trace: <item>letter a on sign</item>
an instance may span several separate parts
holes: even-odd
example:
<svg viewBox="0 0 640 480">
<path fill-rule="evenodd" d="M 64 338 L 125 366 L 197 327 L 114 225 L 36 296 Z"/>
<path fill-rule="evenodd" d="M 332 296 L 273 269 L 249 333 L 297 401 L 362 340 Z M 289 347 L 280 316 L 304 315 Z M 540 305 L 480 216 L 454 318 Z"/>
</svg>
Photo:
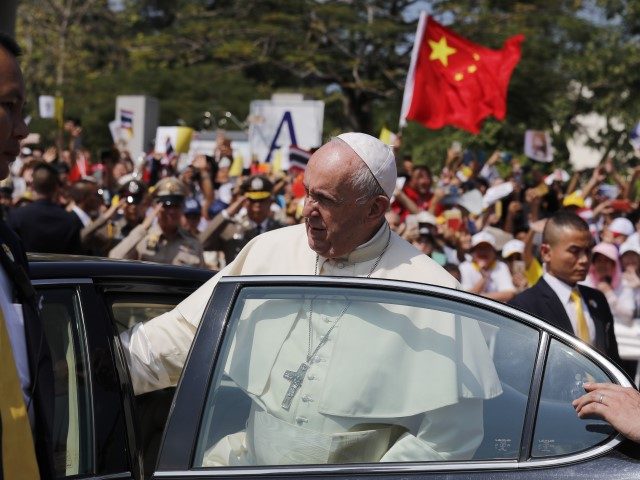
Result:
<svg viewBox="0 0 640 480">
<path fill-rule="evenodd" d="M 278 144 L 278 139 L 285 124 L 287 125 L 290 139 L 290 145 L 297 145 L 297 142 L 291 112 L 289 111 L 285 111 L 273 138 L 267 155 L 263 163 L 270 163 L 273 151 L 279 149 L 282 145 Z"/>
</svg>

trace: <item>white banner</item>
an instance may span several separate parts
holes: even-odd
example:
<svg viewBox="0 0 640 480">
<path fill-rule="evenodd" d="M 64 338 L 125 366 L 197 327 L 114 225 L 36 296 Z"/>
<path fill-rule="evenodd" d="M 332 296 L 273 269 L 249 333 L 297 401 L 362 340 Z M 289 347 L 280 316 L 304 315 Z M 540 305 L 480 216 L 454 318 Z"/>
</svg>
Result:
<svg viewBox="0 0 640 480">
<path fill-rule="evenodd" d="M 39 114 L 41 118 L 46 119 L 51 119 L 55 118 L 55 100 L 54 96 L 46 95 L 41 95 L 39 98 Z"/>
<path fill-rule="evenodd" d="M 284 154 L 290 145 L 296 145 L 304 149 L 319 147 L 322 143 L 324 108 L 324 102 L 303 100 L 301 95 L 276 95 L 270 100 L 253 100 L 250 105 L 249 128 L 249 142 L 252 155 L 262 163 L 271 163 L 277 153 L 283 159 L 289 157 Z M 289 166 L 282 164 L 281 168 L 285 169 Z"/>
</svg>

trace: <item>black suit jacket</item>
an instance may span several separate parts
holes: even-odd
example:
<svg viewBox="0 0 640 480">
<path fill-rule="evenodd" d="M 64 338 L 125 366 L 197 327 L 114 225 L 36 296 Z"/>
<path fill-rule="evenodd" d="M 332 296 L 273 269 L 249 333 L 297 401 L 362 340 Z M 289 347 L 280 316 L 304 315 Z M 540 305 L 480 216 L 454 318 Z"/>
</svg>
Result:
<svg viewBox="0 0 640 480">
<path fill-rule="evenodd" d="M 33 202 L 23 207 L 19 207 L 11 210 L 8 219 L 8 224 L 21 239 L 25 250 L 29 252 L 81 254 L 82 250 L 80 238 L 81 223 L 76 215 L 67 211 L 62 207 L 47 200 L 42 199 Z"/>
<path fill-rule="evenodd" d="M 551 287 L 544 279 L 540 278 L 536 285 L 522 292 L 514 297 L 509 304 L 522 309 L 540 318 L 550 324 L 575 336 L 570 320 L 562 303 Z M 595 342 L 594 347 L 616 363 L 621 364 L 614 332 L 614 323 L 612 314 L 606 298 L 603 293 L 595 289 L 582 285 L 578 285 L 579 290 L 595 326 Z"/>
<path fill-rule="evenodd" d="M 54 377 L 50 352 L 45 337 L 43 325 L 40 318 L 35 298 L 26 298 L 24 294 L 20 289 L 16 288 L 17 300 L 22 304 L 23 310 L 28 359 L 32 384 L 32 404 L 35 418 L 34 433 L 35 452 L 42 480 L 55 479 L 55 473 L 53 459 L 53 443 L 52 439 L 55 395 L 54 388 Z M 14 261 L 28 273 L 28 265 L 25 253 L 16 234 L 0 218 L 0 243 L 7 245 L 13 257 L 13 261 L 0 247 L 0 253 L 2 264 Z M 15 275 L 4 268 L 11 281 L 16 281 Z"/>
</svg>

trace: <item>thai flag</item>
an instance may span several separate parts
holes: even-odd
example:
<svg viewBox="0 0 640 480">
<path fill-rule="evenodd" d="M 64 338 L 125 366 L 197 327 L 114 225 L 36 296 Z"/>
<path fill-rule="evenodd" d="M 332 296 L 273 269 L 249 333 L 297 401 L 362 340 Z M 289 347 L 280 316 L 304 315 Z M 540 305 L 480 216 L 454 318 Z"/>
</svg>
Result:
<svg viewBox="0 0 640 480">
<path fill-rule="evenodd" d="M 298 147 L 292 144 L 289 148 L 289 164 L 290 168 L 297 168 L 301 170 L 306 170 L 307 165 L 311 155 L 311 152 Z"/>
</svg>

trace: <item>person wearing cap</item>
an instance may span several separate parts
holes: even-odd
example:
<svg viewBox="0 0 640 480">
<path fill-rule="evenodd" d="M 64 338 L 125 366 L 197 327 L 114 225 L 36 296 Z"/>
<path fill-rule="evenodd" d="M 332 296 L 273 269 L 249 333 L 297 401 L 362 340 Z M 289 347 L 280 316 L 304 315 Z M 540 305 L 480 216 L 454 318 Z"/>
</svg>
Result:
<svg viewBox="0 0 640 480">
<path fill-rule="evenodd" d="M 199 225 L 200 225 L 202 218 L 202 208 L 199 202 L 194 197 L 189 197 L 184 201 L 183 216 L 183 228 L 197 238 L 200 233 Z"/>
<path fill-rule="evenodd" d="M 346 133 L 330 140 L 311 156 L 305 174 L 304 223 L 275 230 L 256 237 L 245 246 L 235 260 L 171 311 L 122 333 L 121 338 L 131 373 L 134 390 L 136 394 L 176 384 L 193 337 L 216 283 L 223 275 L 318 275 L 384 278 L 428 283 L 453 288 L 459 287 L 456 280 L 432 260 L 391 231 L 384 217 L 396 185 L 396 167 L 392 149 L 376 138 L 362 133 Z M 482 439 L 482 400 L 500 395 L 501 387 L 486 344 L 475 321 L 461 326 L 459 317 L 446 314 L 426 318 L 424 328 L 440 332 L 428 346 L 415 345 L 415 339 L 399 324 L 397 329 L 374 328 L 368 333 L 387 346 L 387 351 L 364 351 L 360 345 L 367 338 L 354 338 L 350 329 L 336 329 L 336 348 L 323 346 L 318 351 L 326 361 L 316 362 L 320 388 L 333 389 L 332 402 L 342 413 L 330 418 L 319 410 L 320 402 L 305 402 L 305 428 L 308 433 L 336 439 L 339 446 L 352 441 L 353 452 L 358 451 L 357 424 L 401 424 L 407 417 L 415 420 L 396 441 L 382 440 L 377 426 L 371 434 L 376 448 L 359 457 L 363 461 L 410 461 L 471 458 Z M 288 384 L 281 372 L 301 362 L 290 355 L 304 348 L 307 326 L 292 329 L 307 318 L 304 314 L 292 325 L 280 329 L 282 316 L 272 312 L 273 327 L 260 337 L 260 349 L 273 356 L 273 362 L 250 361 L 252 351 L 233 350 L 239 357 L 229 362 L 241 370 L 252 369 L 250 374 L 258 383 L 249 389 L 242 379 L 229 372 L 230 379 L 247 392 L 263 392 L 249 395 L 256 406 L 250 416 L 262 411 L 283 428 L 282 433 L 261 445 L 277 442 L 293 452 L 304 446 L 290 436 L 303 433 L 292 408 L 283 410 L 278 392 Z M 384 384 L 398 375 L 388 362 L 388 358 L 404 358 L 410 364 L 400 388 L 389 391 L 377 388 L 376 395 L 345 387 L 339 371 L 331 375 L 327 368 L 338 351 L 360 359 L 349 363 L 349 368 L 356 368 L 363 384 Z M 225 437 L 204 454 L 206 465 L 250 465 L 253 446 L 247 444 L 255 424 L 250 417 L 246 430 Z M 473 388 L 462 397 L 456 374 L 446 386 L 437 378 L 441 372 L 423 367 L 416 354 L 450 346 L 452 341 L 456 344 L 455 352 L 471 352 L 468 358 L 454 352 L 452 359 L 453 373 L 463 369 L 471 373 Z M 354 305 L 349 317 L 349 325 L 368 325 L 372 318 Z M 307 449 L 296 461 L 327 462 L 312 456 L 318 453 Z M 419 399 L 420 406 L 410 407 L 402 399 Z M 380 411 L 382 397 L 388 399 L 389 410 Z M 430 402 L 435 398 L 449 398 L 446 404 Z M 303 400 L 299 394 L 293 401 L 301 409 Z M 235 338 L 233 344 L 240 345 L 245 339 Z M 409 394 L 411 388 L 419 389 L 420 393 Z M 313 307 L 305 307 L 304 312 L 313 311 Z"/>
<path fill-rule="evenodd" d="M 543 276 L 534 286 L 518 294 L 508 303 L 534 315 L 554 326 L 574 335 L 595 348 L 615 362 L 620 363 L 617 344 L 614 333 L 613 318 L 606 297 L 599 290 L 581 284 L 585 279 L 589 270 L 593 241 L 588 224 L 575 213 L 561 210 L 548 219 L 544 227 L 540 251 L 545 269 Z"/>
<path fill-rule="evenodd" d="M 513 283 L 519 293 L 530 286 L 525 275 L 526 266 L 523 257 L 525 249 L 525 243 L 517 239 L 511 239 L 502 247 L 502 258 L 507 265 L 511 274 Z"/>
<path fill-rule="evenodd" d="M 156 184 L 154 192 L 156 205 L 141 224 L 137 226 L 117 245 L 109 253 L 109 258 L 121 258 L 141 260 L 177 265 L 204 266 L 203 251 L 201 245 L 195 237 L 181 227 L 183 207 L 186 191 L 183 183 L 175 177 L 166 177 Z M 157 223 L 153 221 L 157 218 Z"/>
<path fill-rule="evenodd" d="M 608 241 L 618 246 L 622 245 L 635 231 L 633 224 L 628 218 L 622 217 L 615 217 L 606 228 L 606 231 L 608 231 L 609 235 L 605 232 L 603 235 L 603 241 Z"/>
<path fill-rule="evenodd" d="M 467 291 L 505 302 L 513 298 L 516 292 L 509 269 L 506 264 L 498 259 L 496 248 L 496 241 L 493 235 L 484 231 L 480 231 L 471 237 L 471 260 L 464 261 L 460 266 L 462 288 Z"/>
<path fill-rule="evenodd" d="M 434 259 L 440 265 L 444 265 L 447 259 L 438 240 L 437 222 L 435 216 L 429 212 L 423 211 L 414 216 L 417 223 L 417 229 L 413 229 L 411 237 L 404 236 L 412 242 L 411 243 L 420 251 Z"/>
<path fill-rule="evenodd" d="M 114 196 L 110 206 L 94 220 L 82 229 L 81 234 L 83 245 L 94 245 L 91 254 L 106 257 L 113 248 L 128 235 L 137 225 L 141 224 L 145 217 L 145 211 L 148 206 L 146 191 L 146 186 L 139 180 L 129 178 L 119 188 L 118 195 Z"/>
<path fill-rule="evenodd" d="M 531 230 L 524 235 L 525 241 L 518 239 L 513 239 L 508 241 L 503 245 L 502 252 L 502 257 L 507 264 L 512 275 L 513 280 L 519 291 L 521 291 L 536 284 L 539 279 L 543 274 L 543 270 L 542 266 L 538 260 L 532 253 L 532 244 L 533 230 Z M 516 277 L 522 278 L 516 281 Z"/>
<path fill-rule="evenodd" d="M 614 317 L 616 339 L 625 370 L 633 377 L 635 371 L 635 382 L 638 386 L 640 379 L 640 373 L 637 368 L 640 357 L 640 307 L 640 245 L 632 239 L 621 244 L 619 252 L 613 244 L 602 243 L 593 248 L 593 262 L 589 277 L 598 284 L 597 288 L 605 294 Z M 598 283 L 597 278 L 605 280 Z"/>
<path fill-rule="evenodd" d="M 228 207 L 219 212 L 199 236 L 199 239 L 206 251 L 220 251 L 224 253 L 226 264 L 231 263 L 246 244 L 259 234 L 281 228 L 285 225 L 272 217 L 271 209 L 273 201 L 273 184 L 266 176 L 257 175 L 248 177 L 243 183 L 240 188 L 241 195 Z"/>
</svg>

